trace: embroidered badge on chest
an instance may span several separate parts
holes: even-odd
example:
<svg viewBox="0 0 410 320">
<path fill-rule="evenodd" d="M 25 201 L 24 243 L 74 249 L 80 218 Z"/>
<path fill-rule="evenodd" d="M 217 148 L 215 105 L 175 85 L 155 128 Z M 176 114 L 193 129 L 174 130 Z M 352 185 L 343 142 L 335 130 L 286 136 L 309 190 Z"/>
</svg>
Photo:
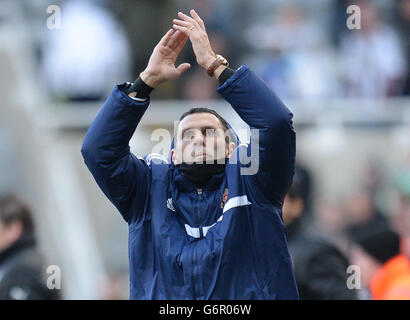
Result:
<svg viewBox="0 0 410 320">
<path fill-rule="evenodd" d="M 168 198 L 167 201 L 167 208 L 174 212 L 175 212 L 175 209 L 173 205 L 172 198 Z"/>
<path fill-rule="evenodd" d="M 222 196 L 221 203 L 220 207 L 223 208 L 224 208 L 225 205 L 228 198 L 228 192 L 229 194 L 228 188 L 225 188 L 225 189 Z"/>
</svg>

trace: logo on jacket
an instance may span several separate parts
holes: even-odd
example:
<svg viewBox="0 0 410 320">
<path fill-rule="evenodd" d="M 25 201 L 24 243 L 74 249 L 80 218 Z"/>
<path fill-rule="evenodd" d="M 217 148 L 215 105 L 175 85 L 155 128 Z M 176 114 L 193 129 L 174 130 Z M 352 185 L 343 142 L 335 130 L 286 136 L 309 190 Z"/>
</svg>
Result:
<svg viewBox="0 0 410 320">
<path fill-rule="evenodd" d="M 167 201 L 167 208 L 174 212 L 175 212 L 175 209 L 173 205 L 172 198 L 168 198 Z"/>
<path fill-rule="evenodd" d="M 229 194 L 228 188 L 225 188 L 224 193 L 223 193 L 221 202 L 220 207 L 223 208 L 224 208 L 225 205 L 227 201 L 228 197 L 228 192 Z"/>
</svg>

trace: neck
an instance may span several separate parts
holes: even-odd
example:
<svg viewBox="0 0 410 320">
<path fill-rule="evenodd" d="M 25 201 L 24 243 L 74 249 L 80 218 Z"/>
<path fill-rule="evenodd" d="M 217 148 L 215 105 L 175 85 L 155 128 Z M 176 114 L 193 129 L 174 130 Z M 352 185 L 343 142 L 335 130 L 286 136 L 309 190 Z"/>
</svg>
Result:
<svg viewBox="0 0 410 320">
<path fill-rule="evenodd" d="M 176 165 L 179 172 L 183 175 L 192 183 L 198 188 L 206 186 L 210 179 L 216 174 L 224 172 L 226 167 L 226 164 L 228 160 L 226 157 L 223 161 L 214 160 L 213 163 L 193 163 L 191 164 L 183 163 Z M 217 163 L 222 162 L 224 163 Z"/>
</svg>

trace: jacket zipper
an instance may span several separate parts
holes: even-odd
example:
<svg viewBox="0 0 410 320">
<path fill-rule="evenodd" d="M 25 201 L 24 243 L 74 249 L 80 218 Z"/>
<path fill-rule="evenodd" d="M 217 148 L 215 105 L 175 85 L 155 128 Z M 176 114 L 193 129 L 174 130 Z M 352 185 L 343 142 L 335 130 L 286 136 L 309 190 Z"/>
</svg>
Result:
<svg viewBox="0 0 410 320">
<path fill-rule="evenodd" d="M 199 299 L 201 295 L 200 289 L 202 286 L 200 285 L 200 281 L 202 281 L 200 274 L 198 259 L 196 249 L 196 247 L 193 252 L 193 281 L 194 295 L 195 299 Z M 197 190 L 198 198 L 197 206 L 195 216 L 196 223 L 199 227 L 201 237 L 202 235 L 202 225 L 200 225 L 200 206 L 203 199 L 203 193 L 202 188 L 198 188 Z"/>
<path fill-rule="evenodd" d="M 200 206 L 203 199 L 203 192 L 202 188 L 198 188 L 197 190 L 198 196 L 198 202 L 196 214 L 196 222 L 198 225 L 199 230 L 201 238 L 202 236 L 202 228 L 201 219 Z"/>
</svg>

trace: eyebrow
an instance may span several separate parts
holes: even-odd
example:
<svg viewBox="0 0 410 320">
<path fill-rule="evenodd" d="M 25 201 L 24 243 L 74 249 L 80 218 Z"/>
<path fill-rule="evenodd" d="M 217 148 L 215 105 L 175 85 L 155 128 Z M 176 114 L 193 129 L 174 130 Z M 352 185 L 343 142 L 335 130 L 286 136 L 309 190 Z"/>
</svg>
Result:
<svg viewBox="0 0 410 320">
<path fill-rule="evenodd" d="M 202 131 L 207 129 L 218 129 L 220 128 L 219 127 L 210 126 L 208 125 L 209 126 L 204 126 L 199 128 L 195 127 L 190 127 L 183 129 L 182 133 L 181 134 L 182 137 L 186 131 L 191 130 L 198 130 Z M 220 127 L 222 129 L 224 128 Z"/>
</svg>

